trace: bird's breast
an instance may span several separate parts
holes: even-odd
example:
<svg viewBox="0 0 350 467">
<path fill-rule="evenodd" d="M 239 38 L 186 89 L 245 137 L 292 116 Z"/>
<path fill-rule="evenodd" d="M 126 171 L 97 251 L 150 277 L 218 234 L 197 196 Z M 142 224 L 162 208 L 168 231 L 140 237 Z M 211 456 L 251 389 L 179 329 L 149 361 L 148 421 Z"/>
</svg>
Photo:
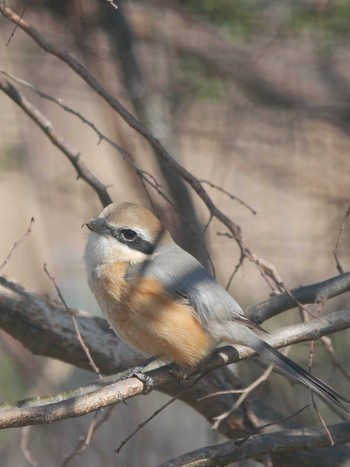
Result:
<svg viewBox="0 0 350 467">
<path fill-rule="evenodd" d="M 213 344 L 207 334 L 199 323 L 195 311 L 184 302 L 171 297 L 161 283 L 155 279 L 144 277 L 135 278 L 132 282 L 126 281 L 124 278 L 128 263 L 114 263 L 101 268 L 92 275 L 89 282 L 92 290 L 105 314 L 107 319 L 118 335 L 132 347 L 146 354 L 156 354 L 185 366 L 194 366 L 208 354 L 212 348 Z"/>
</svg>

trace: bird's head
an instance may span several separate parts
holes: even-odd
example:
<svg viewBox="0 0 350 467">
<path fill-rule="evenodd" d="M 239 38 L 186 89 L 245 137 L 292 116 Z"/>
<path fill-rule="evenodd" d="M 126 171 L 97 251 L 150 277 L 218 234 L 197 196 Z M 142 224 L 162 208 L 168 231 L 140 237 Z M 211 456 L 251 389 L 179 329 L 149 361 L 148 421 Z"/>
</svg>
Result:
<svg viewBox="0 0 350 467">
<path fill-rule="evenodd" d="M 139 205 L 127 202 L 121 203 L 114 203 L 106 207 L 98 217 L 90 219 L 85 223 L 86 227 L 90 230 L 84 256 L 87 267 L 94 266 L 117 261 L 123 261 L 131 263 L 137 263 L 146 261 L 161 247 L 172 242 L 170 234 L 157 217 L 147 209 Z"/>
</svg>

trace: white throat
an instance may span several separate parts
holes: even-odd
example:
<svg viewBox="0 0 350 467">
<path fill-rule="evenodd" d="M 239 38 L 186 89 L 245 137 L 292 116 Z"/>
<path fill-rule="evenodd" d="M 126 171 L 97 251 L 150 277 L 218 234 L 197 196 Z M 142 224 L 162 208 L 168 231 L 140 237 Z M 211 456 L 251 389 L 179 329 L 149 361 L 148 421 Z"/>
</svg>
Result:
<svg viewBox="0 0 350 467">
<path fill-rule="evenodd" d="M 105 265 L 116 262 L 122 262 L 137 263 L 147 260 L 147 255 L 119 242 L 114 237 L 101 235 L 91 231 L 90 230 L 84 253 L 84 260 L 87 273 L 90 274 L 98 268 Z"/>
</svg>

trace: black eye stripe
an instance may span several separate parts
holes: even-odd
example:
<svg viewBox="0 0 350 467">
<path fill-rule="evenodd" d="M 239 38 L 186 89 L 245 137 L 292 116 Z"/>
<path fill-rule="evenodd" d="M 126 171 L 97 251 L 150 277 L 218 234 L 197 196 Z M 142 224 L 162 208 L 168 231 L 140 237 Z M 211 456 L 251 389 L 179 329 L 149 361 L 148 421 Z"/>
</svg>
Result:
<svg viewBox="0 0 350 467">
<path fill-rule="evenodd" d="M 113 228 L 112 226 L 108 226 L 108 233 L 118 240 L 121 243 L 126 245 L 130 248 L 141 252 L 145 254 L 150 255 L 154 252 L 154 245 L 150 242 L 142 237 L 142 236 L 132 229 L 126 228 Z M 132 239 L 131 237 L 131 233 L 134 233 L 135 235 Z M 131 238 L 127 238 L 129 234 Z"/>
</svg>

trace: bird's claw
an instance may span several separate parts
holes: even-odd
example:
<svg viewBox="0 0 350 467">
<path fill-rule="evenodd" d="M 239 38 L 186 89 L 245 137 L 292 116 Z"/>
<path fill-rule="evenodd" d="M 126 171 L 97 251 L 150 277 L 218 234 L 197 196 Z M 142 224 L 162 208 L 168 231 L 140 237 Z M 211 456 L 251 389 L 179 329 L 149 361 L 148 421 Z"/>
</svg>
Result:
<svg viewBox="0 0 350 467">
<path fill-rule="evenodd" d="M 126 373 L 128 374 L 121 379 L 128 379 L 134 377 L 138 379 L 142 382 L 144 386 L 143 393 L 144 394 L 146 395 L 150 393 L 154 387 L 154 383 L 153 378 L 145 374 L 140 370 L 142 370 L 142 366 L 138 366 L 131 369 Z"/>
</svg>

